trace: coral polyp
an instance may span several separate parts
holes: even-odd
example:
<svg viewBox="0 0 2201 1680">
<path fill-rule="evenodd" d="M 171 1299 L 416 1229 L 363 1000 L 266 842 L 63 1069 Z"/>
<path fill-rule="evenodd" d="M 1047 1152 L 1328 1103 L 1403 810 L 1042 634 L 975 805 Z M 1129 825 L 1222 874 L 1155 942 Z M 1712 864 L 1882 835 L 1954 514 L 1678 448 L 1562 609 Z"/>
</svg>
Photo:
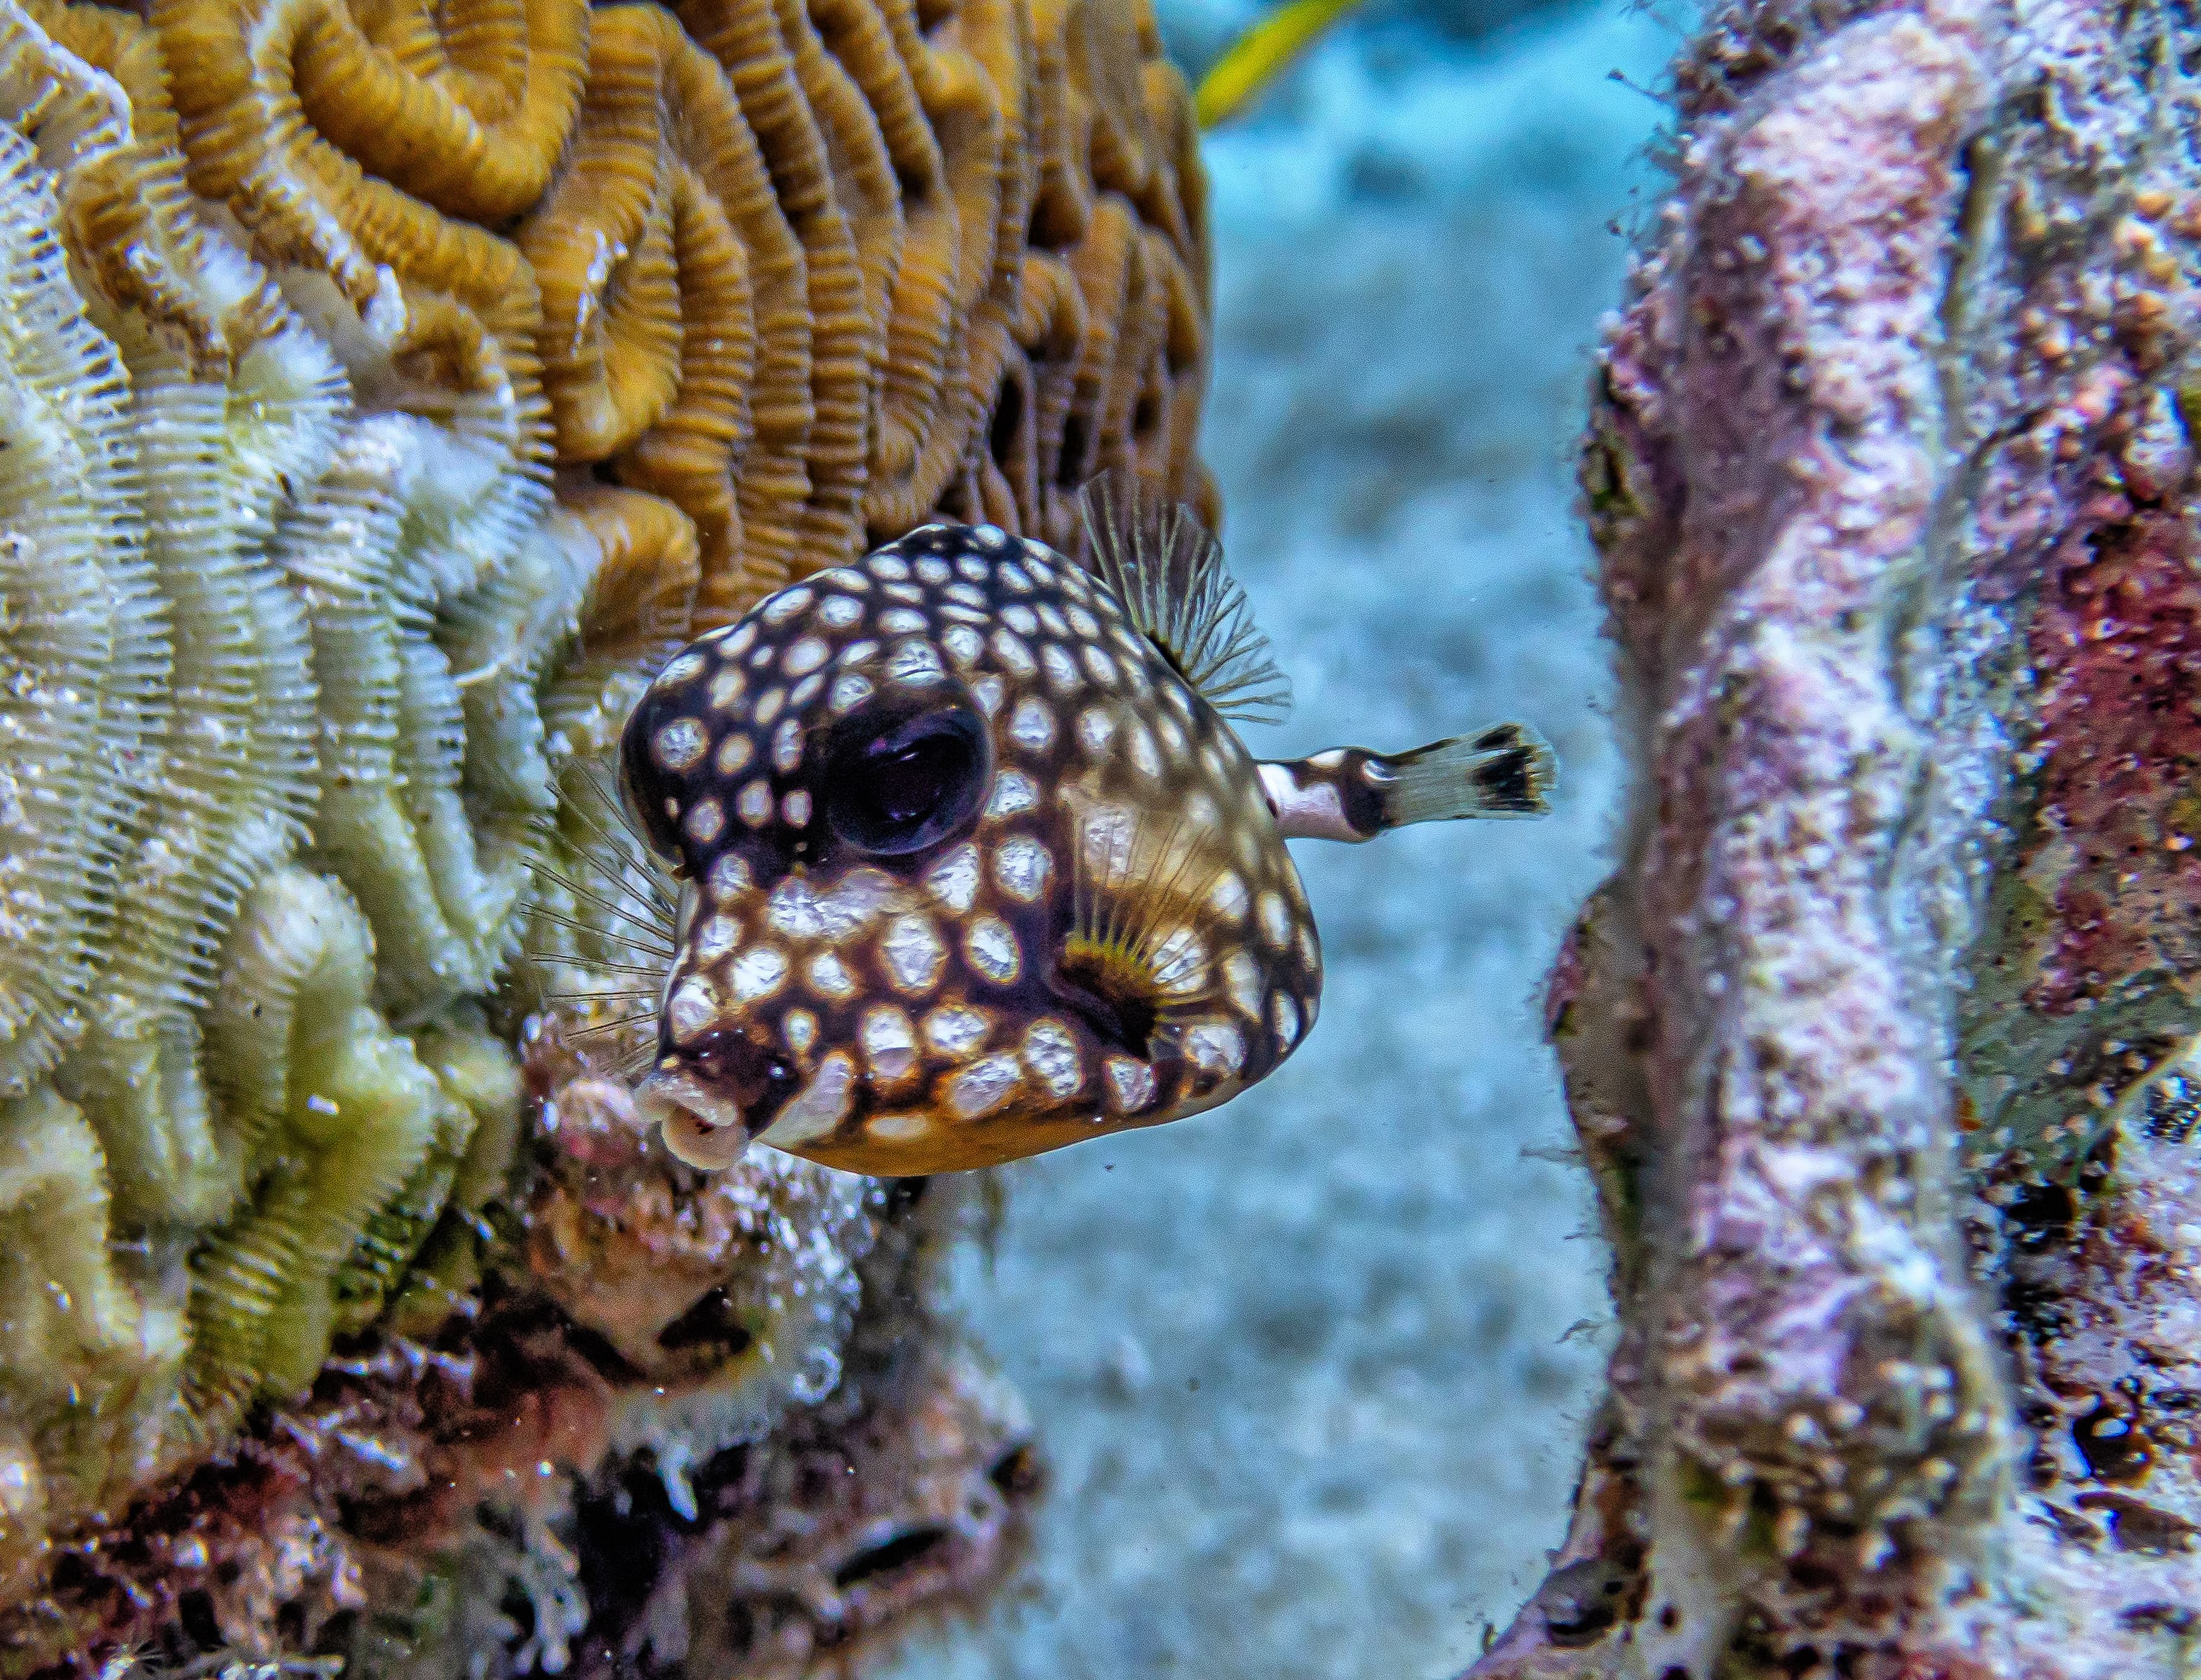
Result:
<svg viewBox="0 0 2201 1680">
<path fill-rule="evenodd" d="M 871 1300 L 866 1255 L 930 1252 L 912 1198 L 784 1161 L 710 1184 L 617 1130 L 624 1026 L 599 1034 L 559 994 L 648 987 L 650 938 L 591 873 L 623 833 L 601 792 L 625 714 L 667 651 L 778 585 L 941 513 L 1072 543 L 1076 487 L 1112 466 L 1211 507 L 1190 443 L 1204 379 L 1207 253 L 1188 99 L 1136 0 L 631 3 L 487 0 L 442 9 L 326 0 L 161 0 L 145 11 L 0 0 L 0 1238 L 9 1336 L 0 1371 L 0 1672 L 100 1663 L 133 1638 L 178 1639 L 179 1599 L 202 1579 L 220 1637 L 271 1653 L 387 1592 L 435 1595 L 480 1570 L 547 1607 L 531 1629 L 499 1613 L 404 1638 L 476 1662 L 546 1661 L 596 1604 L 571 1548 L 600 1478 L 655 1474 L 683 1507 L 721 1485 L 789 1407 L 829 1407 L 865 1324 L 924 1331 L 922 1309 Z M 973 1454 L 1022 1440 L 1012 1405 L 938 1349 L 847 1398 L 837 1417 L 894 1435 L 948 1394 Z M 498 1426 L 458 1441 L 420 1423 L 421 1395 L 494 1366 Z M 443 1454 L 455 1493 L 410 1549 L 360 1525 L 420 1487 L 402 1467 Z M 998 1523 L 932 1570 L 834 1613 L 851 1629 L 999 1559 Z M 499 1458 L 549 1468 L 541 1496 L 513 1497 Z M 293 1450 L 304 1439 L 354 1443 L 371 1471 Z"/>
</svg>

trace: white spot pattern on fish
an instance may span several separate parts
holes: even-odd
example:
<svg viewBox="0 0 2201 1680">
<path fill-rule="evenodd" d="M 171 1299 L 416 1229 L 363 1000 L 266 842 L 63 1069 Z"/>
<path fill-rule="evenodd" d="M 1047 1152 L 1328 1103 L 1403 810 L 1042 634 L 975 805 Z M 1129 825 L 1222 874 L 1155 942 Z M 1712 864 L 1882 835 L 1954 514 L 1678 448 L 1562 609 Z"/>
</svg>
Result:
<svg viewBox="0 0 2201 1680">
<path fill-rule="evenodd" d="M 717 1165 L 726 1124 L 831 1165 L 888 1174 L 985 1165 L 1211 1106 L 1270 1074 L 1302 1039 L 1319 1009 L 1319 943 L 1285 839 L 1298 833 L 1358 839 L 1398 822 L 1473 812 L 1437 787 L 1421 755 L 1387 761 L 1353 749 L 1294 764 L 1256 766 L 1227 720 L 1275 709 L 1284 690 L 1209 539 L 1189 522 L 1116 490 L 1090 493 L 1091 567 L 991 527 L 936 525 L 775 595 L 672 661 L 630 720 L 621 776 L 633 820 L 695 903 L 675 938 L 652 1091 L 674 1147 L 707 1134 Z M 1549 766 L 1500 727 L 1442 761 L 1479 767 L 1484 803 L 1539 802 Z M 1388 775 L 1411 794 L 1383 803 Z"/>
</svg>

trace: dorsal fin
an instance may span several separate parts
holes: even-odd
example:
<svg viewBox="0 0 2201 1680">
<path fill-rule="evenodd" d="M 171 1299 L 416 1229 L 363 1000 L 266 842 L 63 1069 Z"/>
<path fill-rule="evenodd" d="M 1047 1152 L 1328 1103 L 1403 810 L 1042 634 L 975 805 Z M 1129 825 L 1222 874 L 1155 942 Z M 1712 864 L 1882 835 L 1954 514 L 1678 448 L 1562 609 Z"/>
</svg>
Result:
<svg viewBox="0 0 2201 1680">
<path fill-rule="evenodd" d="M 1258 722 L 1280 722 L 1290 707 L 1290 684 L 1271 658 L 1266 638 L 1256 626 L 1244 591 L 1226 568 L 1220 544 L 1187 506 L 1165 501 L 1147 488 L 1134 472 L 1117 468 L 1089 482 L 1081 494 L 1081 510 L 1089 538 L 1089 567 L 1117 595 L 1138 629 L 1160 649 L 1185 680 L 1227 720 Z"/>
</svg>

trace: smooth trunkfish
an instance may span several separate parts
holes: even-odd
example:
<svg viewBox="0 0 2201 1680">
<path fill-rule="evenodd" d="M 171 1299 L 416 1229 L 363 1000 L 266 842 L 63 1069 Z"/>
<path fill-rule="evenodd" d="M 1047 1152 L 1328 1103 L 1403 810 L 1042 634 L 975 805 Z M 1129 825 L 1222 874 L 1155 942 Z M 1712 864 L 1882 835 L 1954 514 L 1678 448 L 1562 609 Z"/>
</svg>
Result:
<svg viewBox="0 0 2201 1680">
<path fill-rule="evenodd" d="M 1153 501 L 1130 474 L 1110 474 L 1084 492 L 1089 565 L 990 526 L 926 526 L 866 557 L 780 590 L 673 657 L 634 710 L 623 735 L 619 790 L 637 837 L 670 877 L 651 913 L 665 973 L 632 989 L 657 1014 L 657 1044 L 636 1097 L 678 1157 L 701 1168 L 728 1166 L 755 1139 L 839 1169 L 904 1176 L 985 1166 L 1216 1107 L 1277 1068 L 1315 1022 L 1323 978 L 1318 936 L 1287 839 L 1365 840 L 1408 822 L 1543 813 L 1554 770 L 1549 749 L 1524 725 L 1503 724 L 1394 756 L 1346 748 L 1288 762 L 1256 762 L 1230 723 L 1281 718 L 1289 694 L 1214 539 L 1185 508 Z"/>
</svg>

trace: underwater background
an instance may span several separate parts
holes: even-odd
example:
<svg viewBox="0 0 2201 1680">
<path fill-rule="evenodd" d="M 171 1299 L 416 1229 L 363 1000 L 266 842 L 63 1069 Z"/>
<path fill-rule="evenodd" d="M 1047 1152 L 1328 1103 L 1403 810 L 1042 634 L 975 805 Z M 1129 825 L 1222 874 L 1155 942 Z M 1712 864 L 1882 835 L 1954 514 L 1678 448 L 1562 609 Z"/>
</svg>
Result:
<svg viewBox="0 0 2201 1680">
<path fill-rule="evenodd" d="M 1728 1680 L 2191 1680 L 2201 1594 L 2201 21 L 2095 0 L 1755 0 L 1682 15 L 1378 0 L 1199 161 L 1193 100 L 1141 0 L 153 0 L 151 17 L 79 0 L 0 0 L 0 1671 L 7 1680 L 429 1680 L 1253 1676 L 1516 1680 L 1629 1671 Z M 1222 1114 L 1018 1166 L 892 1187 L 762 1148 L 713 1173 L 678 1161 L 627 1080 L 650 1055 L 666 966 L 732 937 L 733 916 L 679 920 L 608 814 L 619 726 L 673 649 L 797 573 L 943 514 L 1075 547 L 1075 485 L 1124 461 L 1217 520 L 1302 701 L 1267 753 L 1535 721 L 1565 761 L 1558 814 L 1307 853 L 1331 967 L 1327 1026 L 1289 1068 Z M 710 752 L 713 777 L 808 762 L 775 683 Z M 778 1007 L 793 958 L 760 938 L 733 1018 L 808 1054 L 822 1023 Z M 1167 25 L 1195 76 L 1273 0 L 1208 0 Z M 948 960 L 928 911 L 881 937 L 889 990 L 942 990 L 891 959 Z M 1066 870 L 1081 959 L 1142 952 Z M 663 770 L 703 763 L 702 718 L 638 731 Z M 1054 1090 L 1060 1040 L 1031 1023 L 1021 1061 Z M 998 981 L 1008 947 L 974 920 L 964 955 Z M 696 845 L 724 837 L 714 794 L 687 810 Z M 877 1013 L 876 1074 L 913 1049 Z"/>
<path fill-rule="evenodd" d="M 915 1638 L 885 1670 L 900 1680 L 1155 1676 L 1407 1680 L 1456 1674 L 1535 1586 L 1561 1536 L 1610 1314 L 1588 1179 L 1564 1154 L 1571 1139 L 1540 1019 L 1541 984 L 1571 913 L 1608 869 L 1622 775 L 1605 715 L 1611 685 L 1572 473 L 1599 315 L 1621 296 L 1629 232 L 1655 177 L 1646 153 L 1665 111 L 1652 96 L 1686 14 L 1623 4 L 1523 7 L 1506 0 L 1370 0 L 1244 119 L 1208 137 L 1217 278 L 1214 373 L 1202 447 L 1223 487 L 1227 553 L 1296 689 L 1288 723 L 1247 733 L 1258 755 L 1286 756 L 1347 742 L 1401 748 L 1500 717 L 1523 717 L 1552 741 L 1563 766 L 1557 815 L 1543 823 L 1424 826 L 1366 849 L 1296 848 L 1323 931 L 1328 974 L 1322 1027 L 1281 1073 L 1216 1115 L 1049 1155 L 1007 1170 L 1007 1212 L 991 1257 L 967 1256 L 959 1301 L 1030 1403 L 1053 1478 L 1023 1577 L 982 1614 Z M 1171 0 L 1160 11 L 1171 51 L 1194 76 L 1259 9 L 1224 0 Z"/>
</svg>

